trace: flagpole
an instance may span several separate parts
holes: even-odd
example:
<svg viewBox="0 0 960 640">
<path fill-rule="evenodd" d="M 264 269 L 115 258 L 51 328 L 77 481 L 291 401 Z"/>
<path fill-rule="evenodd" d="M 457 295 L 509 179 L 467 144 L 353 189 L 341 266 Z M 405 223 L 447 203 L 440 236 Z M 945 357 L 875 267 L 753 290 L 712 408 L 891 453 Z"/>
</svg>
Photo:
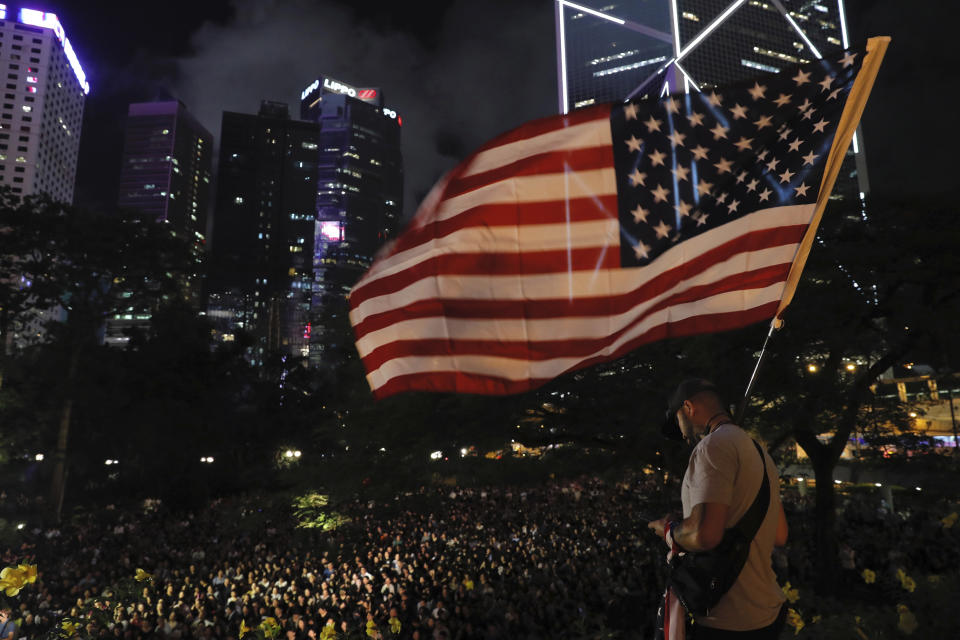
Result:
<svg viewBox="0 0 960 640">
<path fill-rule="evenodd" d="M 767 345 L 775 329 L 779 329 L 782 325 L 782 320 L 778 317 L 771 321 L 770 328 L 764 342 L 749 381 L 743 397 L 738 405 L 734 419 L 734 423 L 742 426 L 742 422 L 758 373 L 766 352 Z"/>
</svg>

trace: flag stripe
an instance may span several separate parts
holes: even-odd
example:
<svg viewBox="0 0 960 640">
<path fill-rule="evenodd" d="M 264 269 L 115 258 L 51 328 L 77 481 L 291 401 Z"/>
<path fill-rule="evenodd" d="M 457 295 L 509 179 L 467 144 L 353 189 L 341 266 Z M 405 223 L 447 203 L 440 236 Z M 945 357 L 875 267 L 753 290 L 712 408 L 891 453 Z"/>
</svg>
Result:
<svg viewBox="0 0 960 640">
<path fill-rule="evenodd" d="M 731 253 L 719 254 L 714 252 L 765 248 L 792 241 L 789 236 L 808 222 L 813 205 L 792 205 L 759 211 L 675 246 L 656 262 L 640 269 L 621 270 L 611 273 L 591 273 L 569 272 L 565 263 L 558 263 L 556 276 L 528 276 L 521 279 L 507 279 L 503 287 L 493 287 L 494 281 L 482 281 L 469 289 L 472 297 L 479 299 L 515 298 L 535 300 L 624 294 L 636 287 L 636 282 L 655 279 L 661 274 L 683 263 L 688 255 L 700 256 L 700 266 L 705 255 L 729 257 Z M 436 283 L 407 278 L 402 274 L 407 270 L 416 270 L 420 263 L 451 252 L 454 247 L 470 246 L 478 238 L 470 237 L 471 243 L 464 243 L 450 235 L 444 242 L 437 241 L 429 250 L 422 248 L 380 260 L 381 268 L 366 275 L 351 293 L 351 320 L 355 326 L 373 314 L 401 307 L 414 301 L 439 295 L 441 288 L 450 295 L 456 290 L 460 296 L 469 280 L 462 278 L 460 283 Z M 581 233 L 568 233 L 572 241 L 580 237 Z M 556 225 L 567 233 L 567 225 Z M 777 229 L 781 229 L 788 237 L 781 236 Z M 434 270 L 430 275 L 443 276 Z M 605 246 L 601 241 L 594 246 Z"/>
<path fill-rule="evenodd" d="M 410 356 L 389 360 L 367 376 L 372 388 L 380 387 L 394 377 L 425 371 L 441 372 L 453 370 L 511 380 L 538 380 L 551 379 L 583 364 L 584 357 L 568 357 L 562 352 L 563 356 L 550 359 L 536 360 L 480 355 Z M 783 286 L 781 282 L 767 288 L 726 293 L 714 297 L 669 307 L 652 314 L 620 336 L 618 340 L 593 354 L 589 359 L 605 360 L 646 341 L 647 334 L 652 333 L 661 337 L 684 335 L 675 331 L 673 325 L 702 314 L 734 314 L 741 318 L 752 317 L 750 312 L 757 307 L 776 308 Z M 731 328 L 738 326 L 736 318 L 725 318 L 724 322 Z"/>
<path fill-rule="evenodd" d="M 416 290 L 399 291 L 398 297 L 383 301 L 381 313 L 370 313 L 361 321 L 358 314 L 353 316 L 357 338 L 363 340 L 367 334 L 393 323 L 426 316 L 426 310 L 433 309 L 445 315 L 473 307 L 483 310 L 498 309 L 489 317 L 550 318 L 558 314 L 562 316 L 595 316 L 624 313 L 634 306 L 664 293 L 699 270 L 702 278 L 715 278 L 714 265 L 720 263 L 722 268 L 734 270 L 748 264 L 743 270 L 749 271 L 790 262 L 794 258 L 796 244 L 803 235 L 803 226 L 792 226 L 756 232 L 727 243 L 698 257 L 695 263 L 647 279 L 630 277 L 615 270 L 609 272 L 581 271 L 576 274 L 577 281 L 584 283 L 576 289 L 587 290 L 591 281 L 594 285 L 590 294 L 574 296 L 567 295 L 531 297 L 513 294 L 529 288 L 544 293 L 569 291 L 571 274 L 557 273 L 548 282 L 543 278 L 525 279 L 519 288 L 515 277 L 480 276 L 468 283 L 464 277 L 467 273 L 437 275 L 437 280 L 450 278 L 451 283 L 428 281 Z M 475 298 L 461 295 L 436 296 L 436 290 L 457 291 L 479 291 Z M 613 286 L 602 288 L 595 283 L 622 279 L 630 288 Z M 735 256 L 739 258 L 735 264 L 721 264 Z M 411 301 L 402 305 L 393 304 L 395 299 Z M 504 309 L 513 309 L 513 316 L 504 315 Z M 402 279 L 409 272 L 402 272 L 396 276 Z M 427 273 L 438 273 L 428 268 Z"/>
<path fill-rule="evenodd" d="M 390 334 L 417 336 L 417 339 L 396 339 L 369 351 L 363 362 L 368 371 L 375 371 L 387 361 L 407 356 L 484 355 L 535 360 L 551 359 L 559 352 L 574 357 L 589 357 L 616 341 L 620 336 L 652 314 L 672 306 L 742 289 L 761 289 L 783 281 L 789 267 L 789 262 L 750 272 L 732 275 L 713 283 L 692 287 L 659 300 L 642 313 L 629 315 L 629 322 L 620 329 L 612 328 L 621 323 L 612 317 L 602 323 L 591 317 L 577 316 L 576 310 L 571 311 L 568 317 L 555 317 L 548 320 L 524 322 L 516 319 L 515 309 L 505 309 L 511 322 L 503 323 L 494 319 L 502 317 L 493 312 L 483 318 L 459 319 L 456 310 L 444 304 L 445 317 L 431 317 L 427 322 L 398 322 L 390 328 Z M 590 332 L 600 336 L 563 339 L 536 339 L 535 335 L 555 336 L 559 335 L 572 336 L 584 335 Z M 476 338 L 459 338 L 454 336 L 476 333 Z M 529 339 L 523 340 L 523 333 L 530 333 Z M 447 333 L 450 337 L 432 338 Z"/>
<path fill-rule="evenodd" d="M 522 126 L 504 133 L 481 146 L 464 162 L 464 166 L 469 166 L 473 160 L 485 152 L 495 148 L 508 146 L 512 143 L 520 141 L 535 140 L 539 136 L 556 131 L 564 131 L 575 130 L 578 125 L 591 122 L 608 122 L 611 108 L 608 104 L 582 109 L 560 116 L 549 116 L 527 123 Z"/>
<path fill-rule="evenodd" d="M 519 393 L 536 388 L 551 380 L 554 376 L 526 379 L 509 379 L 495 373 L 470 373 L 450 367 L 444 368 L 437 366 L 430 370 L 418 370 L 413 367 L 378 384 L 379 378 L 370 375 L 366 376 L 376 399 L 381 399 L 405 390 L 414 389 L 438 392 L 456 392 L 499 395 Z M 623 355 L 640 346 L 669 337 L 680 337 L 735 329 L 770 318 L 778 304 L 775 300 L 741 312 L 703 314 L 658 325 L 623 345 L 609 356 L 599 356 L 582 361 L 571 368 L 583 368 Z"/>
</svg>

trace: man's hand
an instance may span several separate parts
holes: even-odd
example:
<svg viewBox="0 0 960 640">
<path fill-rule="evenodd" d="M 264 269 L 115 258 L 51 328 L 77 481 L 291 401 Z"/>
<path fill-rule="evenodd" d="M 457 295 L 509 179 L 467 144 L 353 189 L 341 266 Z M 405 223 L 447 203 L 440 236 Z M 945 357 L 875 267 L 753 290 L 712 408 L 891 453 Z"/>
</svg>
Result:
<svg viewBox="0 0 960 640">
<path fill-rule="evenodd" d="M 665 531 L 670 521 L 675 521 L 680 522 L 682 518 L 681 514 L 671 513 L 658 520 L 652 521 L 648 523 L 648 528 L 653 530 L 660 539 L 665 541 Z"/>
</svg>

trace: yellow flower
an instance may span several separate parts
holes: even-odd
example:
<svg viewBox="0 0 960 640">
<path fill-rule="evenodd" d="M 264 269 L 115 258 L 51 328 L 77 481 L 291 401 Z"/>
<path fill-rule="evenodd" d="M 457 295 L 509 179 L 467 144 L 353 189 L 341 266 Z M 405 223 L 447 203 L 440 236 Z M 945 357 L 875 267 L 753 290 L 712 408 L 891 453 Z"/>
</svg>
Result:
<svg viewBox="0 0 960 640">
<path fill-rule="evenodd" d="M 377 626 L 374 620 L 368 620 L 366 624 L 366 635 L 372 638 L 378 638 L 379 634 Z"/>
<path fill-rule="evenodd" d="M 960 517 L 957 512 L 953 512 L 941 520 L 944 528 L 951 528 L 957 521 Z"/>
<path fill-rule="evenodd" d="M 65 638 L 69 638 L 74 636 L 77 632 L 78 627 L 73 621 L 66 620 L 61 623 L 62 632 L 61 630 L 60 636 Z"/>
<path fill-rule="evenodd" d="M 795 603 L 799 598 L 799 593 L 798 589 L 792 588 L 790 582 L 787 582 L 782 588 L 783 592 L 791 604 Z"/>
<path fill-rule="evenodd" d="M 239 638 L 243 639 L 243 637 L 252 630 L 246 625 L 246 620 L 241 620 L 241 623 L 239 633 Z"/>
<path fill-rule="evenodd" d="M 321 631 L 320 636 L 320 640 L 332 640 L 336 637 L 336 632 L 335 627 L 331 624 L 325 626 Z"/>
<path fill-rule="evenodd" d="M 872 584 L 876 582 L 876 573 L 869 569 L 865 569 L 862 571 L 862 575 L 864 582 L 868 584 Z"/>
<path fill-rule="evenodd" d="M 795 628 L 795 637 L 805 625 L 804 621 L 798 612 L 792 608 L 788 609 L 787 624 Z"/>
<path fill-rule="evenodd" d="M 26 579 L 24 573 L 17 568 L 11 567 L 5 567 L 0 573 L 0 588 L 7 596 L 12 597 L 16 596 L 26 583 Z"/>
<path fill-rule="evenodd" d="M 141 568 L 137 568 L 134 576 L 135 580 L 139 582 L 148 581 L 152 581 L 153 576 Z"/>
<path fill-rule="evenodd" d="M 276 638 L 279 634 L 280 628 L 275 618 L 271 617 L 267 617 L 260 625 L 259 628 L 263 631 L 265 638 Z"/>
<path fill-rule="evenodd" d="M 396 635 L 400 632 L 402 626 L 400 620 L 395 617 L 391 617 L 388 622 L 392 633 Z"/>
<path fill-rule="evenodd" d="M 21 564 L 17 566 L 19 571 L 24 578 L 25 584 L 30 584 L 36 582 L 37 576 L 37 566 L 34 565 Z"/>
<path fill-rule="evenodd" d="M 466 579 L 463 584 L 464 584 L 466 590 L 468 591 L 472 591 L 475 587 L 475 586 L 474 582 L 470 579 Z"/>
<path fill-rule="evenodd" d="M 901 587 L 909 592 L 914 592 L 916 585 L 915 581 L 909 576 L 905 573 L 903 569 L 897 569 L 897 576 L 901 583 Z"/>
<path fill-rule="evenodd" d="M 915 616 L 905 605 L 901 604 L 896 607 L 899 615 L 898 629 L 907 635 L 911 635 L 919 626 Z"/>
</svg>

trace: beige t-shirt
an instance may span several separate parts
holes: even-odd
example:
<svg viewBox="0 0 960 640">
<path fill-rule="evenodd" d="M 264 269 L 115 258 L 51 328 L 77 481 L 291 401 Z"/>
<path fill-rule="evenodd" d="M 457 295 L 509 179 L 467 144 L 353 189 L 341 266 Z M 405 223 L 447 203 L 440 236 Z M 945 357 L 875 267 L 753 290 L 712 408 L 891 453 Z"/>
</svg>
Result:
<svg viewBox="0 0 960 640">
<path fill-rule="evenodd" d="M 725 424 L 716 428 L 699 442 L 692 453 L 683 481 L 681 495 L 684 518 L 688 517 L 695 505 L 708 502 L 724 504 L 729 507 L 725 528 L 734 526 L 751 506 L 761 486 L 763 465 L 751 438 L 737 425 Z M 735 583 L 707 615 L 695 618 L 698 624 L 725 630 L 742 631 L 762 628 L 774 622 L 785 599 L 772 567 L 771 559 L 780 511 L 779 480 L 775 464 L 764 449 L 770 488 L 770 502 L 764 519 L 751 545 L 747 562 Z"/>
</svg>

